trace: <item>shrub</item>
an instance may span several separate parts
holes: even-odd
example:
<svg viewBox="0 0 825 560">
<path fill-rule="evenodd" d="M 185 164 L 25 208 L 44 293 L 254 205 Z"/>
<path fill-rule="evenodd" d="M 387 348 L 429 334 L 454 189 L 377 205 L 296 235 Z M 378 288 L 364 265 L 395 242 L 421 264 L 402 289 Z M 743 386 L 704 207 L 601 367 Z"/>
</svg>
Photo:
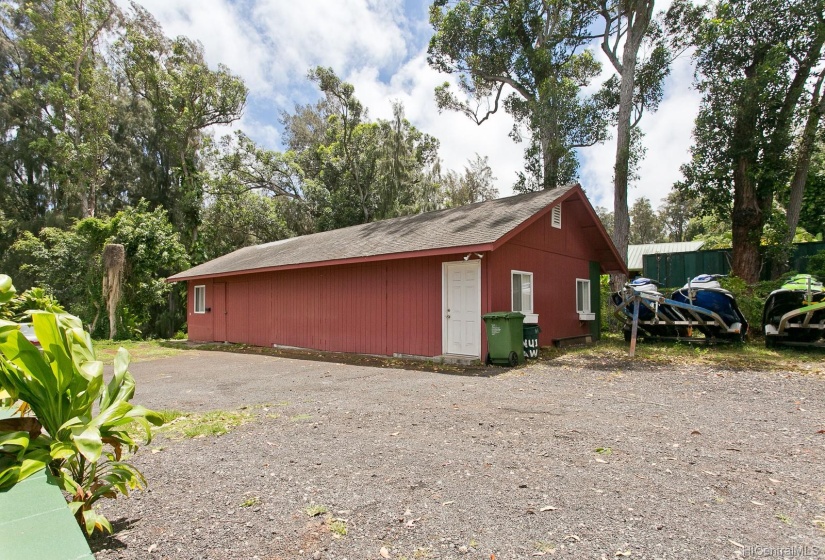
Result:
<svg viewBox="0 0 825 560">
<path fill-rule="evenodd" d="M 725 288 L 732 292 L 740 309 L 750 325 L 750 334 L 761 332 L 762 313 L 765 302 L 770 293 L 781 286 L 784 280 L 763 281 L 753 285 L 749 285 L 743 279 L 734 276 L 720 278 L 720 284 Z"/>
<path fill-rule="evenodd" d="M 815 276 L 821 281 L 825 281 L 825 251 L 821 251 L 813 255 L 808 258 L 808 273 Z"/>
<path fill-rule="evenodd" d="M 113 531 L 110 522 L 95 510 L 95 502 L 104 497 L 115 497 L 146 484 L 142 474 L 123 457 L 124 451 L 135 452 L 138 445 L 128 430 L 135 422 L 143 427 L 148 443 L 151 439 L 151 424 L 161 425 L 161 416 L 143 407 L 131 404 L 136 382 L 128 371 L 129 355 L 122 347 L 115 357 L 113 378 L 104 384 L 102 362 L 96 360 L 90 336 L 76 316 L 53 311 L 31 311 L 30 317 L 42 351 L 26 339 L 15 321 L 0 320 L 0 405 L 17 405 L 19 411 L 35 416 L 16 418 L 0 422 L 0 489 L 8 488 L 47 467 L 70 497 L 69 506 L 80 524 L 90 535 L 96 530 Z M 0 306 L 5 306 L 14 298 L 15 290 L 8 276 L 0 275 Z"/>
</svg>

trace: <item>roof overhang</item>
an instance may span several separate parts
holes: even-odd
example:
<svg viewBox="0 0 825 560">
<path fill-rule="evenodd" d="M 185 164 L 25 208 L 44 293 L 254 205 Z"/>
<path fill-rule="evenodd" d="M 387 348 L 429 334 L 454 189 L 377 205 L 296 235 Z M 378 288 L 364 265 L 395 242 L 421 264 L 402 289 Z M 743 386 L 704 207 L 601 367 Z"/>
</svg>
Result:
<svg viewBox="0 0 825 560">
<path fill-rule="evenodd" d="M 485 252 L 494 250 L 494 243 L 448 247 L 377 255 L 352 258 L 319 261 L 269 267 L 265 267 L 235 271 L 188 276 L 178 278 L 175 274 L 165 280 L 170 283 L 233 276 L 300 269 L 383 261 L 411 258 L 416 258 L 464 253 Z"/>
<path fill-rule="evenodd" d="M 167 278 L 167 282 L 195 281 L 210 278 L 215 278 L 300 269 L 384 261 L 465 253 L 493 251 L 500 247 L 551 212 L 552 208 L 568 200 L 577 199 L 582 202 L 593 224 L 606 246 L 606 250 L 601 252 L 599 262 L 603 273 L 618 273 L 629 274 L 624 259 L 620 256 L 611 239 L 578 183 L 573 188 L 544 208 L 534 214 L 496 241 L 491 243 L 426 249 L 422 250 L 364 256 L 351 258 L 316 261 L 232 271 L 209 273 L 197 275 L 187 275 L 180 273 Z"/>
</svg>

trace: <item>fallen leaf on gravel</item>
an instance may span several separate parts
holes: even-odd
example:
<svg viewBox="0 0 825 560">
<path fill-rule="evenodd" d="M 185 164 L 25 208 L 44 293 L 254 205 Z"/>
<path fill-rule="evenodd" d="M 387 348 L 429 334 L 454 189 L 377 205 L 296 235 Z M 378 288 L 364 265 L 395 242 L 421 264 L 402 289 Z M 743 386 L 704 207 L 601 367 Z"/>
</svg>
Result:
<svg viewBox="0 0 825 560">
<path fill-rule="evenodd" d="M 745 546 L 737 542 L 730 539 L 729 538 L 729 542 L 735 546 L 744 550 Z"/>
<path fill-rule="evenodd" d="M 572 534 L 564 537 L 563 540 L 571 540 L 576 542 L 580 542 L 581 540 L 581 538 L 579 536 Z"/>
<path fill-rule="evenodd" d="M 766 504 L 753 500 L 750 502 L 755 505 L 762 506 L 763 506 Z"/>
<path fill-rule="evenodd" d="M 820 434 L 825 434 L 825 429 L 821 429 L 823 430 L 819 430 L 815 433 Z"/>
<path fill-rule="evenodd" d="M 701 432 L 697 430 L 693 430 L 691 433 L 691 435 L 701 435 Z"/>
<path fill-rule="evenodd" d="M 553 506 L 545 506 L 540 509 L 541 512 L 552 511 L 556 510 L 557 508 Z"/>
<path fill-rule="evenodd" d="M 388 559 L 390 558 L 390 554 L 387 548 L 386 547 L 382 547 L 380 550 L 380 554 L 382 558 Z"/>
</svg>

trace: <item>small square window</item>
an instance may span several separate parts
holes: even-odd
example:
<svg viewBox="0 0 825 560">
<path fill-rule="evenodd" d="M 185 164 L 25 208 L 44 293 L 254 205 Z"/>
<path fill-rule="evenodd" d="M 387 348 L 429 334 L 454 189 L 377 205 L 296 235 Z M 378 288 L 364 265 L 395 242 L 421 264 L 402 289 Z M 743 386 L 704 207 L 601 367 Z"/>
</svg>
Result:
<svg viewBox="0 0 825 560">
<path fill-rule="evenodd" d="M 526 314 L 533 314 L 533 274 L 528 272 L 512 271 L 512 311 L 517 311 Z"/>
<path fill-rule="evenodd" d="M 206 289 L 205 285 L 194 286 L 194 313 L 199 314 L 205 313 L 206 309 L 206 303 L 205 305 L 206 297 Z"/>
<path fill-rule="evenodd" d="M 582 279 L 576 279 L 576 309 L 579 314 L 588 314 L 592 313 L 591 308 L 590 285 L 590 280 Z"/>
</svg>

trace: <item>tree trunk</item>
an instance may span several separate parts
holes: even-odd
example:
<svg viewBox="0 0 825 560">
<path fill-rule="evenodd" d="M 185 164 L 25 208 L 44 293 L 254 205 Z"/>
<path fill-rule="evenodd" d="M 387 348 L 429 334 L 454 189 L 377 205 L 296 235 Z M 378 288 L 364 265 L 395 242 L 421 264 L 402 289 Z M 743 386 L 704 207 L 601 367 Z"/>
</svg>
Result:
<svg viewBox="0 0 825 560">
<path fill-rule="evenodd" d="M 651 20 L 654 2 L 650 0 L 637 0 L 630 3 L 625 14 L 627 21 L 627 33 L 620 62 L 616 57 L 615 52 L 610 51 L 607 40 L 602 46 L 621 78 L 617 131 L 616 157 L 614 167 L 614 224 L 613 241 L 619 253 L 626 262 L 629 239 L 630 224 L 627 199 L 631 142 L 631 116 L 633 108 L 633 99 L 638 52 Z M 611 285 L 614 290 L 620 290 L 626 281 L 625 274 L 611 275 Z M 611 23 L 608 17 L 606 24 L 610 29 Z"/>
<path fill-rule="evenodd" d="M 758 283 L 761 267 L 761 258 L 759 250 L 761 239 L 761 234 L 764 222 L 763 215 L 756 192 L 756 187 L 750 175 L 750 161 L 743 156 L 738 159 L 734 175 L 734 199 L 732 215 L 732 243 L 733 247 L 732 272 L 749 284 Z"/>
<path fill-rule="evenodd" d="M 552 189 L 557 187 L 558 175 L 558 160 L 555 153 L 551 150 L 549 137 L 550 135 L 547 131 L 542 130 L 540 141 L 542 164 L 542 189 Z"/>
<path fill-rule="evenodd" d="M 821 89 L 825 75 L 825 69 L 823 69 L 818 78 L 811 100 L 811 106 L 799 146 L 795 171 L 790 186 L 790 198 L 787 210 L 788 229 L 785 239 L 786 243 L 792 243 L 798 225 L 806 183 L 809 172 L 811 159 L 816 138 L 816 134 L 822 114 L 825 113 L 825 96 L 821 96 Z"/>
<path fill-rule="evenodd" d="M 613 241 L 622 258 L 627 261 L 630 222 L 628 208 L 628 195 L 629 165 L 631 138 L 631 114 L 633 106 L 633 93 L 635 86 L 635 74 L 638 45 L 634 50 L 629 37 L 625 47 L 623 56 L 617 130 L 617 143 L 614 170 L 614 222 Z M 612 287 L 616 292 L 622 288 L 627 279 L 624 274 L 616 274 L 611 276 Z"/>
</svg>

